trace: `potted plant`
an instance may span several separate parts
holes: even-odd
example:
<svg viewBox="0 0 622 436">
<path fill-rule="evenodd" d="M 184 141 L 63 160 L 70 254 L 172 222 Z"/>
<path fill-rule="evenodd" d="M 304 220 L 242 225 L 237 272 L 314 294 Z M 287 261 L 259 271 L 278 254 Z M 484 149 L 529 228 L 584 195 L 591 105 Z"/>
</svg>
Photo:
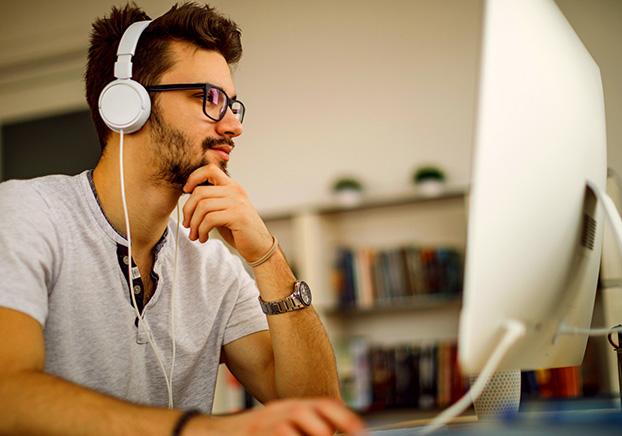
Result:
<svg viewBox="0 0 622 436">
<path fill-rule="evenodd" d="M 348 206 L 353 206 L 359 204 L 362 199 L 363 186 L 355 177 L 340 177 L 333 183 L 332 190 L 335 195 L 338 202 L 343 205 Z"/>
<path fill-rule="evenodd" d="M 416 170 L 413 176 L 413 181 L 416 186 L 417 192 L 425 196 L 436 196 L 442 193 L 445 188 L 445 174 L 439 167 L 433 166 L 423 166 Z"/>
</svg>

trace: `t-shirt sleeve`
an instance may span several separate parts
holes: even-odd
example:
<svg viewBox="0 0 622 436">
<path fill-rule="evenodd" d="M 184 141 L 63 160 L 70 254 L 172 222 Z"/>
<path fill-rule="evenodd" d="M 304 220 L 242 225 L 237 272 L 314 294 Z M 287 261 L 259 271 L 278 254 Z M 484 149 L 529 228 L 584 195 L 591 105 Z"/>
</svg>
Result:
<svg viewBox="0 0 622 436">
<path fill-rule="evenodd" d="M 29 182 L 16 180 L 0 183 L 0 306 L 20 311 L 32 317 L 44 326 L 48 311 L 48 292 L 54 280 L 55 251 L 58 247 L 56 231 L 50 216 L 51 211 L 44 199 L 30 186 Z"/>
<path fill-rule="evenodd" d="M 225 329 L 223 345 L 225 345 L 247 335 L 268 329 L 267 319 L 260 307 L 258 299 L 259 291 L 255 282 L 243 267 L 241 260 L 237 257 L 232 255 L 232 265 L 238 278 L 238 288 L 239 290 L 235 304 L 229 318 Z"/>
</svg>

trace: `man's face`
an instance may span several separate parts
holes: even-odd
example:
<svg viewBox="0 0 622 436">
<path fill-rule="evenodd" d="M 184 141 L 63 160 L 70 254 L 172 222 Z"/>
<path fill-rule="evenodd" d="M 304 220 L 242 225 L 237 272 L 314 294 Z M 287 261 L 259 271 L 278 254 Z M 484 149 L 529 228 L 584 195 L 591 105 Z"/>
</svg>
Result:
<svg viewBox="0 0 622 436">
<path fill-rule="evenodd" d="M 202 112 L 202 91 L 198 89 L 161 92 L 157 94 L 157 102 L 153 106 L 149 124 L 153 163 L 156 169 L 153 182 L 171 184 L 180 190 L 191 173 L 199 167 L 215 162 L 226 172 L 229 151 L 234 146 L 233 139 L 242 133 L 242 127 L 240 122 L 228 108 L 223 120 L 217 122 L 210 119 Z M 189 43 L 173 42 L 170 48 L 174 63 L 173 67 L 163 74 L 159 84 L 208 83 L 222 88 L 230 98 L 235 98 L 236 94 L 229 67 L 222 55 L 216 52 L 199 49 Z"/>
</svg>

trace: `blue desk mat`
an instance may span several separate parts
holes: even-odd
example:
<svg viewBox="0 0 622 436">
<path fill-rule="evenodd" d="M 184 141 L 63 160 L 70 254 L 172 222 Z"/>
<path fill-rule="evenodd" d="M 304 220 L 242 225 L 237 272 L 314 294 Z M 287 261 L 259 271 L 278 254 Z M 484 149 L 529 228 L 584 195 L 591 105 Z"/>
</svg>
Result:
<svg viewBox="0 0 622 436">
<path fill-rule="evenodd" d="M 573 436 L 596 435 L 622 435 L 622 411 L 618 409 L 592 410 L 579 409 L 536 412 L 526 412 L 505 416 L 498 420 L 452 425 L 441 429 L 431 434 L 440 436 L 447 435 L 467 435 L 471 436 L 480 435 L 486 436 L 499 435 L 507 435 L 511 436 L 520 435 L 546 436 L 560 434 Z M 369 434 L 379 436 L 403 436 L 420 434 L 423 427 L 409 427 L 384 430 L 372 430 Z"/>
</svg>

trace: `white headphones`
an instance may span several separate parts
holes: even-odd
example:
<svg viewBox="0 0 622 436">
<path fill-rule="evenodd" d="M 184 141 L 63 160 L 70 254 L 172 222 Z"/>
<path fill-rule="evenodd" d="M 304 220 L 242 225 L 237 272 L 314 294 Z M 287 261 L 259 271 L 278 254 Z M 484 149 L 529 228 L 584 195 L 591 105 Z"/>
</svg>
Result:
<svg viewBox="0 0 622 436">
<path fill-rule="evenodd" d="M 139 38 L 146 27 L 150 24 L 150 20 L 134 22 L 127 28 L 122 37 L 117 52 L 117 60 L 114 66 L 114 75 L 117 79 L 107 84 L 100 94 L 98 104 L 100 116 L 106 125 L 115 132 L 133 133 L 141 129 L 150 116 L 151 104 L 149 94 L 141 84 L 131 79 L 132 75 L 132 61 Z"/>
</svg>

